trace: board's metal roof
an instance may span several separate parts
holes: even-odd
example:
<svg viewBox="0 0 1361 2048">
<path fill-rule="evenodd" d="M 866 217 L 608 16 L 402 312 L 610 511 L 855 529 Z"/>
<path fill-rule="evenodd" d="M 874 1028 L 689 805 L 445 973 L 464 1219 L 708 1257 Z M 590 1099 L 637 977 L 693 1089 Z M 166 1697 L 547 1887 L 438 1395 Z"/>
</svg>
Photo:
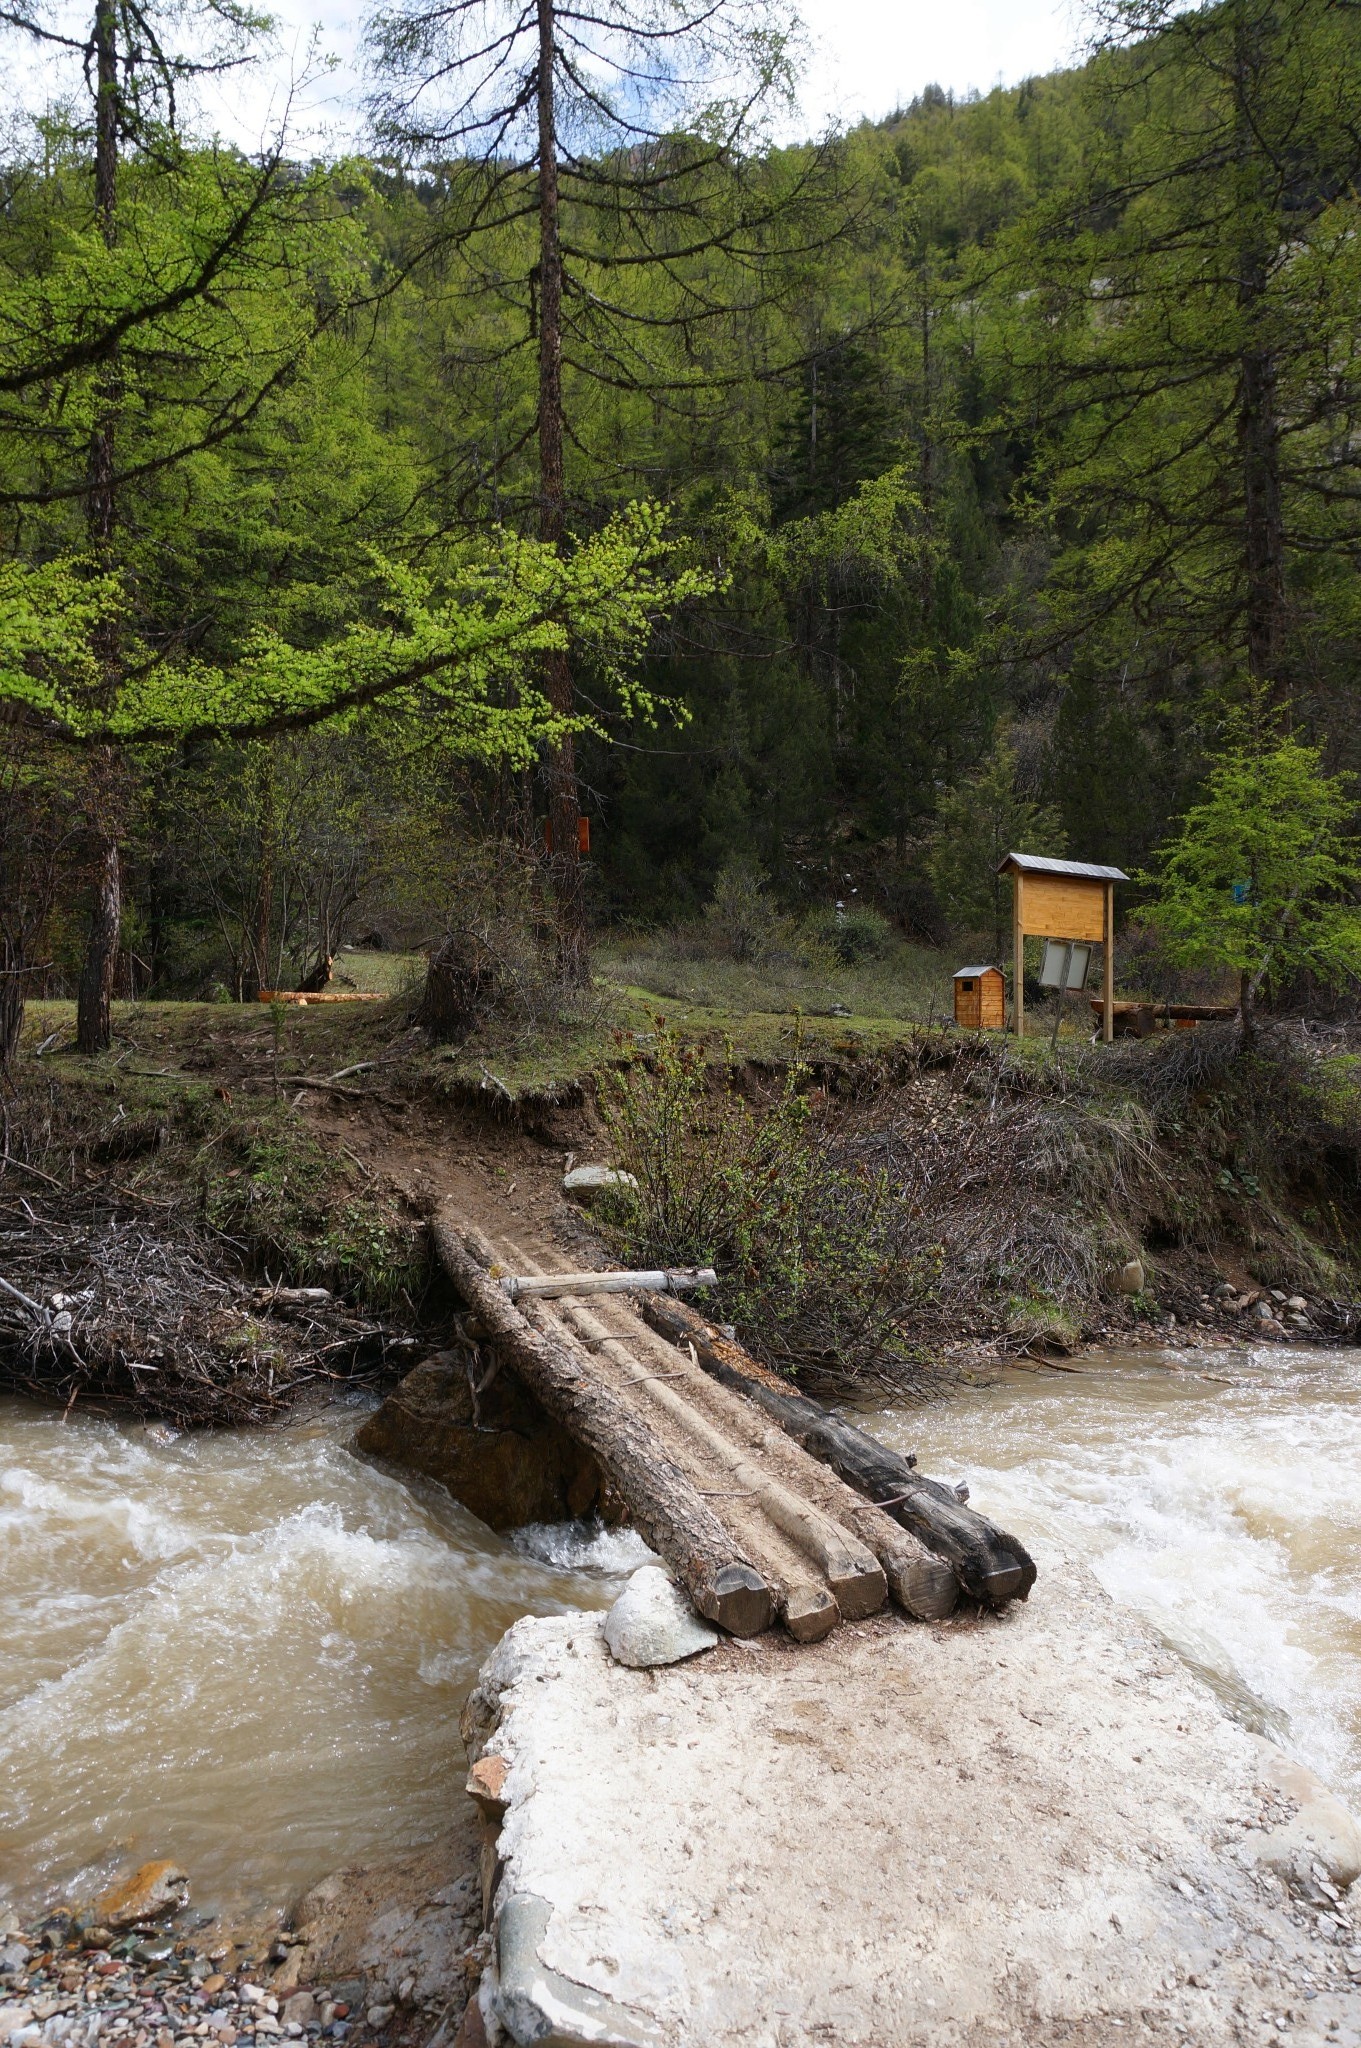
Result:
<svg viewBox="0 0 1361 2048">
<path fill-rule="evenodd" d="M 1001 969 L 993 962 L 978 966 L 966 966 L 956 970 L 952 978 L 957 980 L 963 978 L 977 979 L 988 973 L 1002 973 Z"/>
<path fill-rule="evenodd" d="M 1117 867 L 1011 852 L 997 865 L 999 874 L 1010 867 L 1025 873 L 1050 874 L 1082 879 L 1106 881 L 1129 881 L 1129 876 Z"/>
</svg>

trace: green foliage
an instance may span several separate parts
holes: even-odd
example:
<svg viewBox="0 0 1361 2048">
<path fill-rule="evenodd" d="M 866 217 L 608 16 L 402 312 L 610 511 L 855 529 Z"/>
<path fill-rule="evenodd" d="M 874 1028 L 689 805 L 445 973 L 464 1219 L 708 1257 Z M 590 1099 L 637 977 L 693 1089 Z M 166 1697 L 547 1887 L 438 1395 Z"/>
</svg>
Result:
<svg viewBox="0 0 1361 2048">
<path fill-rule="evenodd" d="M 961 931 L 990 936 L 994 959 L 1001 960 L 1011 893 L 1011 881 L 997 872 L 1008 851 L 1061 856 L 1065 850 L 1065 837 L 1058 811 L 1020 793 L 1017 787 L 1017 754 L 1009 735 L 1003 730 L 981 767 L 941 800 L 938 813 L 939 831 L 931 856 L 931 875 L 944 908 Z"/>
<path fill-rule="evenodd" d="M 1189 964 L 1208 964 L 1239 977 L 1247 1030 L 1253 1001 L 1270 975 L 1282 979 L 1306 970 L 1331 987 L 1361 976 L 1361 846 L 1354 835 L 1355 801 L 1351 777 L 1324 775 L 1320 750 L 1293 738 L 1242 736 L 1212 764 L 1202 799 L 1187 812 L 1177 835 L 1162 850 L 1154 876 L 1159 896 L 1145 914 L 1174 958 Z"/>
<path fill-rule="evenodd" d="M 246 1251 L 252 1264 L 271 1278 L 301 1284 L 327 1283 L 374 1310 L 417 1302 L 426 1283 L 423 1233 L 390 1205 L 361 1194 L 337 1157 L 313 1137 L 280 1105 L 245 1118 L 214 1111 L 207 1113 L 213 1136 L 198 1152 L 198 1197 L 203 1220 Z"/>
<path fill-rule="evenodd" d="M 841 1160 L 818 1128 L 808 1096 L 809 1074 L 794 1064 L 773 1099 L 755 1107 L 744 1100 L 725 1073 L 712 1070 L 703 1047 L 683 1040 L 658 1018 L 655 1049 L 645 1063 L 634 1060 L 602 1077 L 599 1108 L 615 1159 L 639 1184 L 612 1194 L 606 1216 L 622 1255 L 636 1264 L 715 1265 L 721 1305 L 753 1350 L 784 1371 L 811 1369 L 849 1379 L 902 1358 L 902 1326 L 914 1295 L 929 1287 L 935 1272 L 928 1257 L 905 1255 L 901 1241 L 905 1216 L 886 1175 Z"/>
<path fill-rule="evenodd" d="M 888 920 L 867 905 L 855 904 L 838 904 L 830 909 L 810 914 L 804 921 L 804 930 L 819 944 L 826 947 L 840 964 L 850 967 L 884 958 L 892 948 L 893 932 Z"/>
</svg>

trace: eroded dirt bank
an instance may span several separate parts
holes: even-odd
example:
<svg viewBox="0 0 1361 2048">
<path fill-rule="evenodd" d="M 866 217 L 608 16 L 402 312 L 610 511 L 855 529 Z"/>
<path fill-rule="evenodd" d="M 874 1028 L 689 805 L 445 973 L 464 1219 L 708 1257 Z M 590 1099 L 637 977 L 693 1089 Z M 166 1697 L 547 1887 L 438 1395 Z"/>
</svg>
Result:
<svg viewBox="0 0 1361 2048">
<path fill-rule="evenodd" d="M 1097 2048 L 1122 2038 L 1205 2047 L 1284 2037 L 1310 2043 L 1361 2041 L 1361 1952 L 1343 1888 L 1361 1866 L 1361 1833 L 1316 1779 L 1226 1718 L 1206 1690 L 1074 1563 L 1049 1548 L 1028 1606 L 927 1627 L 884 1616 L 806 1650 L 769 1636 L 660 1671 L 628 1671 L 609 1659 L 594 1616 L 518 1623 L 487 1666 L 465 1722 L 486 1781 L 506 1759 L 495 1912 L 500 1966 L 485 1978 L 480 2008 L 491 2039 L 664 2043 L 666 2048 L 800 2048 L 806 2043 Z"/>
</svg>

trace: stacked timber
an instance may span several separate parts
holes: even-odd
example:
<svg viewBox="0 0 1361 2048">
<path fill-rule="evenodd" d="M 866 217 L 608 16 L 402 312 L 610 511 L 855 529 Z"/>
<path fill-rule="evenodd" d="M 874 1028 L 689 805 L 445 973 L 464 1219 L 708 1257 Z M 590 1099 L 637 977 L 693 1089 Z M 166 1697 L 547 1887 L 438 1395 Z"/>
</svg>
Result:
<svg viewBox="0 0 1361 2048">
<path fill-rule="evenodd" d="M 595 1277 L 543 1271 L 513 1245 L 498 1251 L 446 1205 L 431 1220 L 433 1248 L 473 1314 L 478 1340 L 511 1367 L 547 1410 L 597 1461 L 645 1537 L 666 1561 L 700 1613 L 737 1635 L 757 1633 L 778 1616 L 798 1641 L 817 1640 L 840 1622 L 870 1615 L 890 1596 L 919 1618 L 949 1614 L 963 1591 L 993 1607 L 1028 1591 L 1035 1569 L 1022 1547 L 963 1506 L 956 1493 L 915 1473 L 911 1464 L 782 1386 L 672 1294 L 643 1294 L 646 1322 L 633 1301 Z M 652 1282 L 684 1286 L 691 1276 L 658 1276 Z"/>
</svg>

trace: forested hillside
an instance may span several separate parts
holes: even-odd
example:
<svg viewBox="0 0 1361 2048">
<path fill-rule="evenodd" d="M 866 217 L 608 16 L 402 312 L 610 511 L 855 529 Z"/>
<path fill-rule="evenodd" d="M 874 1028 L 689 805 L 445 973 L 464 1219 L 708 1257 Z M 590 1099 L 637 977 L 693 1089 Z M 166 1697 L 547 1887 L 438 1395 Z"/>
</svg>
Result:
<svg viewBox="0 0 1361 2048">
<path fill-rule="evenodd" d="M 789 912 L 859 895 L 916 938 L 992 932 L 990 862 L 999 844 L 1141 867 L 1187 808 L 1229 734 L 1295 732 L 1336 772 L 1361 767 L 1353 682 L 1361 623 L 1361 240 L 1361 16 L 1321 0 L 1224 0 L 1186 12 L 1114 7 L 1086 67 L 959 103 L 931 90 L 888 122 L 796 148 L 653 123 L 645 137 L 579 124 L 554 149 L 561 306 L 543 290 L 543 161 L 420 109 L 438 52 L 412 15 L 378 24 L 374 147 L 366 160 L 298 165 L 283 148 L 255 162 L 177 130 L 165 92 L 181 69 L 118 42 L 122 12 L 98 6 L 90 45 L 106 69 L 118 133 L 79 99 L 7 140 L 0 264 L 0 863 L 6 996 L 67 993 L 101 971 L 115 993 L 241 993 L 323 979 L 343 939 L 429 946 L 492 897 L 540 918 L 545 816 L 569 817 L 574 773 L 591 835 L 583 882 L 591 930 L 685 919 L 759 870 Z M 544 320 L 560 332 L 561 470 L 544 483 Z M 210 10 L 217 31 L 249 39 L 251 23 Z"/>
</svg>

